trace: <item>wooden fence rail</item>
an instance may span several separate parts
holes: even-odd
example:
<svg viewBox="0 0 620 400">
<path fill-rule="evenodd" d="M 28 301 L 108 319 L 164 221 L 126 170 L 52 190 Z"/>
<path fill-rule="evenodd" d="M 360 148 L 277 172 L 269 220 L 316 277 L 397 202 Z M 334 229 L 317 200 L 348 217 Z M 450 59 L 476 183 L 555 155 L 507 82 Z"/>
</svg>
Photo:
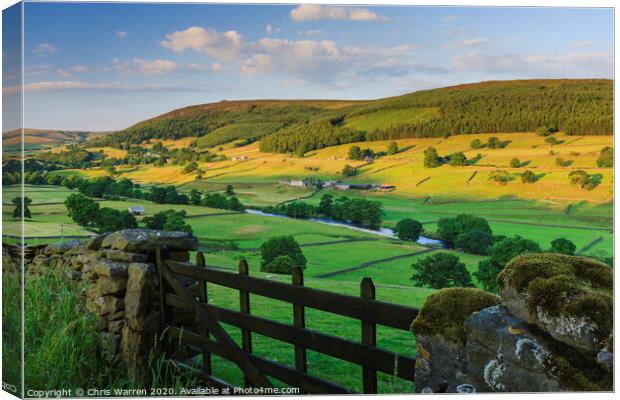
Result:
<svg viewBox="0 0 620 400">
<path fill-rule="evenodd" d="M 159 250 L 157 256 L 160 290 L 161 324 L 171 337 L 201 353 L 203 362 L 200 370 L 181 362 L 177 364 L 194 372 L 208 384 L 218 387 L 232 387 L 229 383 L 213 376 L 212 354 L 234 362 L 243 371 L 245 387 L 269 387 L 273 384 L 266 376 L 273 377 L 305 393 L 353 393 L 352 389 L 310 374 L 308 368 L 307 349 L 358 365 L 362 368 L 361 380 L 364 393 L 378 393 L 377 373 L 380 372 L 414 382 L 415 358 L 377 347 L 377 324 L 407 331 L 418 310 L 414 308 L 376 300 L 374 284 L 370 278 L 364 278 L 360 285 L 360 297 L 346 295 L 305 287 L 302 270 L 298 268 L 293 269 L 291 285 L 284 283 L 250 276 L 247 261 L 241 260 L 238 274 L 205 265 L 204 254 L 198 252 L 195 264 L 168 259 L 165 251 Z M 305 308 L 311 308 L 359 320 L 361 331 L 361 341 L 357 342 L 306 328 Z M 292 345 L 294 349 L 294 365 L 288 366 L 254 354 L 252 338 L 253 332 Z M 290 303 L 292 307 L 293 324 L 286 324 L 251 314 L 251 294 Z M 216 284 L 237 290 L 239 294 L 239 311 L 209 304 L 208 284 Z M 199 329 L 184 326 L 173 321 L 173 308 L 190 312 L 199 323 Z M 239 346 L 221 325 L 221 323 L 241 329 L 241 342 Z"/>
</svg>

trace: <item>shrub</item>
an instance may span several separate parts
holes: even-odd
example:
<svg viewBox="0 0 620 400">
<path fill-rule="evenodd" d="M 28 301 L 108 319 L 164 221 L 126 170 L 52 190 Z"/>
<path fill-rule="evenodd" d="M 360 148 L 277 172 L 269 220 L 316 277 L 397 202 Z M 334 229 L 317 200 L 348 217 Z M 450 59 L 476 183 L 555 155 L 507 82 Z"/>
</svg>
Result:
<svg viewBox="0 0 620 400">
<path fill-rule="evenodd" d="M 289 256 L 285 255 L 277 256 L 277 257 L 263 267 L 261 267 L 261 271 L 279 274 L 286 274 L 290 275 L 295 265 L 294 261 Z"/>
<path fill-rule="evenodd" d="M 449 157 L 449 165 L 454 166 L 465 166 L 469 165 L 469 163 L 466 156 L 465 156 L 463 152 L 458 152 L 451 154 Z"/>
<path fill-rule="evenodd" d="M 416 241 L 419 239 L 422 229 L 422 225 L 421 223 L 410 218 L 405 218 L 397 223 L 394 231 L 400 240 Z"/>
<path fill-rule="evenodd" d="M 470 146 L 473 149 L 478 149 L 482 147 L 482 144 L 480 140 L 479 139 L 475 139 L 471 141 Z"/>
<path fill-rule="evenodd" d="M 501 185 L 505 185 L 510 179 L 510 177 L 507 171 L 501 170 L 495 170 L 497 171 L 492 171 L 489 176 L 489 180 Z"/>
<path fill-rule="evenodd" d="M 387 150 L 387 154 L 389 155 L 393 155 L 397 153 L 398 153 L 399 149 L 397 143 L 395 142 L 391 142 L 388 146 Z"/>
<path fill-rule="evenodd" d="M 574 255 L 576 248 L 575 244 L 571 241 L 567 239 L 563 238 L 559 238 L 552 241 L 551 244 L 550 252 L 563 254 L 570 255 Z"/>
<path fill-rule="evenodd" d="M 523 172 L 521 176 L 521 181 L 524 183 L 533 183 L 536 181 L 536 177 L 534 173 L 532 171 L 528 170 L 527 170 Z"/>
<path fill-rule="evenodd" d="M 486 145 L 489 149 L 494 149 L 501 148 L 502 146 L 502 144 L 498 137 L 489 137 Z"/>
<path fill-rule="evenodd" d="M 553 126 L 540 126 L 536 131 L 536 132 L 538 135 L 539 136 L 545 137 L 557 132 L 557 129 Z"/>
<path fill-rule="evenodd" d="M 299 245 L 292 236 L 282 236 L 278 237 L 272 238 L 265 242 L 261 246 L 261 270 L 262 270 L 279 256 L 288 256 L 292 261 L 294 266 L 305 268 L 307 263 L 307 260 L 303 254 Z"/>
<path fill-rule="evenodd" d="M 349 165 L 345 165 L 342 171 L 342 175 L 346 177 L 351 177 L 357 175 L 357 169 Z"/>
<path fill-rule="evenodd" d="M 602 149 L 600 153 L 599 157 L 597 160 L 597 166 L 600 168 L 612 168 L 613 166 L 613 160 L 614 156 L 612 147 L 607 146 Z"/>
<path fill-rule="evenodd" d="M 517 158 L 512 158 L 510 162 L 510 167 L 513 168 L 519 168 L 521 165 L 521 163 L 519 159 Z"/>
<path fill-rule="evenodd" d="M 441 160 L 435 147 L 428 147 L 424 152 L 424 166 L 427 168 L 432 168 L 439 167 L 441 164 Z"/>
</svg>

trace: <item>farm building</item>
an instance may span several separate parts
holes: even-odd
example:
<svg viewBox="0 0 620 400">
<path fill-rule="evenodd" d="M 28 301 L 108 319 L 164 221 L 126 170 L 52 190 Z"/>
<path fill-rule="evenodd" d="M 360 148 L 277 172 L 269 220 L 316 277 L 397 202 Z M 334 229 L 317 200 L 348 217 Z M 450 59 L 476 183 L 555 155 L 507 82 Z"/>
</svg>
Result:
<svg viewBox="0 0 620 400">
<path fill-rule="evenodd" d="M 132 206 L 128 207 L 129 214 L 130 213 L 134 215 L 144 215 L 145 211 L 145 210 L 143 206 Z"/>
</svg>

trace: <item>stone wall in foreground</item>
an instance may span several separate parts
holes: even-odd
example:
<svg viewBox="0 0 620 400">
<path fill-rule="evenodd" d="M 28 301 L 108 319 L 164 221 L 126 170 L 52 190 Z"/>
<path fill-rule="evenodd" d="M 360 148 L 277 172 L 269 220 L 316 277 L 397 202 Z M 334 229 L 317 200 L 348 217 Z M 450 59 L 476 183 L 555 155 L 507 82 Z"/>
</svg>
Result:
<svg viewBox="0 0 620 400">
<path fill-rule="evenodd" d="M 417 392 L 544 392 L 567 391 L 613 391 L 613 310 L 612 295 L 613 277 L 612 270 L 606 265 L 590 259 L 556 254 L 531 254 L 517 257 L 508 264 L 498 279 L 501 287 L 500 298 L 476 289 L 468 288 L 442 289 L 429 297 L 412 325 L 417 344 L 416 387 Z"/>
<path fill-rule="evenodd" d="M 145 378 L 148 359 L 156 343 L 160 328 L 160 319 L 155 251 L 158 247 L 169 251 L 170 257 L 184 261 L 189 260 L 189 251 L 197 248 L 196 239 L 183 232 L 169 232 L 139 229 L 121 231 L 95 237 L 85 243 L 73 241 L 39 247 L 33 257 L 28 259 L 26 265 L 26 273 L 59 273 L 71 279 L 84 281 L 86 289 L 84 293 L 86 308 L 97 317 L 97 326 L 103 355 L 108 358 L 119 357 L 125 363 L 130 379 L 141 380 Z"/>
</svg>

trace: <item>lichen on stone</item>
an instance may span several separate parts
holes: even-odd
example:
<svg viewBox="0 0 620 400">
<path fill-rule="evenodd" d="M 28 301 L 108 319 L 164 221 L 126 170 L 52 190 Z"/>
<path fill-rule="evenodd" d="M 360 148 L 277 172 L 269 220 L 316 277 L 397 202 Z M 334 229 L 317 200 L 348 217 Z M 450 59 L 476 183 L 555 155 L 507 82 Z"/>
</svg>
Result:
<svg viewBox="0 0 620 400">
<path fill-rule="evenodd" d="M 414 334 L 424 336 L 431 336 L 437 334 L 451 341 L 463 344 L 465 343 L 465 331 L 463 325 L 464 320 L 473 313 L 485 308 L 497 305 L 501 302 L 498 297 L 474 288 L 447 288 L 438 291 L 428 297 L 415 320 L 412 322 L 411 329 Z"/>
<path fill-rule="evenodd" d="M 499 360 L 499 356 L 498 359 L 494 359 L 490 361 L 485 366 L 483 375 L 485 383 L 494 391 L 501 391 L 505 389 L 505 385 L 498 381 L 504 375 L 506 368 L 505 364 Z"/>
<path fill-rule="evenodd" d="M 532 351 L 531 352 L 538 363 L 538 364 L 543 365 L 549 358 L 550 354 L 547 350 L 534 340 L 526 338 L 520 338 L 515 345 L 515 357 L 519 359 L 523 359 L 526 350 Z"/>
<path fill-rule="evenodd" d="M 525 300 L 529 313 L 538 317 L 541 321 L 546 320 L 564 330 L 567 335 L 582 335 L 586 330 L 595 331 L 599 341 L 609 335 L 612 329 L 613 303 L 612 297 L 613 277 L 612 270 L 605 264 L 589 258 L 549 253 L 527 254 L 516 257 L 508 263 L 497 279 L 502 288 L 509 288 L 518 293 L 527 293 Z"/>
</svg>

